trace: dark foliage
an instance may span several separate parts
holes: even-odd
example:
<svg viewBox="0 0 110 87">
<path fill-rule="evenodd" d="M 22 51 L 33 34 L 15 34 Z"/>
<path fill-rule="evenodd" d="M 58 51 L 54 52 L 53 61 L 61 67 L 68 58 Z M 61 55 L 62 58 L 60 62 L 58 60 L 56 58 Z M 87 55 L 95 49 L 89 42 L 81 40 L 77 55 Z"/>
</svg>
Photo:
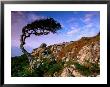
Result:
<svg viewBox="0 0 110 87">
<path fill-rule="evenodd" d="M 90 64 L 92 64 L 91 67 L 87 67 L 78 63 L 79 62 L 75 62 L 74 64 L 75 66 L 79 71 L 82 75 L 88 76 L 92 75 L 96 75 L 100 73 L 100 68 L 98 64 L 92 63 Z"/>
<path fill-rule="evenodd" d="M 12 69 L 11 72 L 12 77 L 40 77 L 49 76 L 53 76 L 55 72 L 59 72 L 63 67 L 63 63 L 62 62 L 58 63 L 54 60 L 54 61 L 49 60 L 51 59 L 44 59 L 40 64 L 38 68 L 35 68 L 33 72 L 32 73 L 28 70 L 29 66 L 28 60 L 27 59 L 25 55 L 20 55 L 22 56 L 12 58 L 11 69 Z"/>
<path fill-rule="evenodd" d="M 46 35 L 50 33 L 56 33 L 56 31 L 57 31 L 62 28 L 61 27 L 60 23 L 59 23 L 55 20 L 52 18 L 45 18 L 47 19 L 43 19 L 37 20 L 31 23 L 26 25 L 26 26 L 23 27 L 22 32 L 20 39 L 20 48 L 22 51 L 27 57 L 30 64 L 30 66 L 32 62 L 33 62 L 31 54 L 26 51 L 24 47 L 26 38 L 30 37 L 31 34 L 32 36 L 32 34 L 37 36 Z M 42 45 L 45 46 L 47 45 Z"/>
</svg>

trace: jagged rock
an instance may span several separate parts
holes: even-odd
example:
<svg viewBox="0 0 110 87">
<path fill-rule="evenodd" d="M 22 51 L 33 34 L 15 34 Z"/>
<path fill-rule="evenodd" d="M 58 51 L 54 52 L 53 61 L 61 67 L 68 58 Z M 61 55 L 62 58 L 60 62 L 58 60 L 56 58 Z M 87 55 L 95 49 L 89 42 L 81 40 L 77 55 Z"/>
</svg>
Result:
<svg viewBox="0 0 110 87">
<path fill-rule="evenodd" d="M 47 45 L 44 43 L 43 42 L 40 46 L 40 48 L 45 48 Z"/>
<path fill-rule="evenodd" d="M 67 67 L 65 68 L 64 68 L 61 74 L 61 77 L 72 77 L 70 76 L 74 77 L 74 74 L 73 76 L 71 72 Z"/>
<path fill-rule="evenodd" d="M 78 62 L 81 64 L 83 64 L 87 61 L 93 63 L 98 63 L 99 62 L 100 54 L 100 47 L 99 42 L 94 42 L 94 43 L 86 45 L 83 47 L 82 48 L 79 52 L 77 56 Z"/>
<path fill-rule="evenodd" d="M 78 70 L 73 70 L 72 74 L 76 77 L 85 77 L 82 75 L 81 74 Z"/>
<path fill-rule="evenodd" d="M 70 67 L 65 67 L 62 72 L 61 75 L 61 77 L 86 77 L 80 73 L 77 69 L 74 64 L 72 65 L 68 66 Z"/>
<path fill-rule="evenodd" d="M 72 67 L 70 68 L 76 69 L 75 65 L 74 64 L 69 66 Z"/>
<path fill-rule="evenodd" d="M 42 54 L 45 50 L 47 48 L 37 48 L 39 49 L 35 49 L 37 50 L 32 53 L 33 56 L 37 56 L 37 57 L 41 58 Z"/>
<path fill-rule="evenodd" d="M 74 64 L 69 65 L 69 68 L 67 62 L 74 61 L 78 62 L 78 63 L 83 65 L 87 67 L 91 67 L 91 63 L 98 64 L 100 64 L 100 41 L 99 36 L 94 36 L 96 37 L 84 37 L 81 39 L 77 41 L 65 42 L 61 44 L 60 42 L 60 44 L 56 44 L 49 46 L 48 46 L 44 43 L 38 48 L 33 50 L 32 54 L 36 60 L 37 62 L 41 62 L 43 57 L 43 59 L 47 58 L 51 61 L 57 61 L 62 60 L 60 61 L 64 62 L 64 67 L 65 67 L 62 71 L 62 72 L 59 76 L 64 77 L 84 77 L 84 75 L 81 75 L 81 74 L 75 66 Z M 56 72 L 53 76 L 58 76 Z M 97 76 L 97 74 L 95 75 L 90 75 L 93 76 Z M 39 64 L 36 66 L 39 67 Z"/>
<path fill-rule="evenodd" d="M 39 48 L 33 50 L 32 54 L 31 55 L 38 58 L 38 57 L 41 58 L 43 54 L 44 55 L 46 53 L 48 53 L 48 49 L 46 49 L 46 46 L 48 46 L 44 43 L 42 43 Z"/>
<path fill-rule="evenodd" d="M 61 74 L 61 77 L 85 77 L 82 75 L 81 74 L 77 69 L 73 68 L 66 68 L 68 67 L 64 68 Z"/>
<path fill-rule="evenodd" d="M 70 61 L 69 60 L 69 58 L 66 58 L 66 62 Z"/>
</svg>

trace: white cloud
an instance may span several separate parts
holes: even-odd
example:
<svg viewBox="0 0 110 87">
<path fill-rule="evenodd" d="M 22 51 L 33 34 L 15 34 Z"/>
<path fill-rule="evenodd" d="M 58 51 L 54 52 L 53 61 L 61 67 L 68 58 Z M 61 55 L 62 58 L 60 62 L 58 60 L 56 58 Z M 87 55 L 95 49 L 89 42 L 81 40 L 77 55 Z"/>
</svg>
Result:
<svg viewBox="0 0 110 87">
<path fill-rule="evenodd" d="M 89 23 L 85 25 L 84 28 L 92 28 L 93 27 L 93 23 Z"/>
<path fill-rule="evenodd" d="M 69 35 L 72 35 L 78 32 L 78 30 L 72 30 L 66 33 Z"/>
<path fill-rule="evenodd" d="M 91 13 L 87 14 L 86 13 L 85 18 L 90 18 L 94 16 L 94 14 L 89 14 Z"/>
<path fill-rule="evenodd" d="M 82 19 L 81 17 L 82 22 L 87 24 L 91 22 L 92 20 L 92 16 L 93 18 L 94 14 L 90 14 L 89 12 L 89 14 L 85 14 L 85 15 Z"/>
<path fill-rule="evenodd" d="M 62 28 L 66 27 L 64 25 L 64 24 L 61 24 Z"/>
<path fill-rule="evenodd" d="M 99 31 L 99 29 L 96 24 L 92 23 L 87 23 L 89 24 L 85 24 L 82 28 L 82 32 L 81 30 L 80 35 L 83 37 L 89 36 L 93 36 L 96 35 Z"/>
<path fill-rule="evenodd" d="M 91 18 L 86 18 L 84 19 L 83 20 L 84 23 L 89 23 L 91 20 Z"/>
<path fill-rule="evenodd" d="M 70 31 L 67 32 L 67 35 L 72 35 L 78 33 L 80 29 L 79 28 L 71 27 Z"/>
<path fill-rule="evenodd" d="M 96 32 L 96 28 L 92 28 L 88 29 L 85 29 L 85 30 L 81 32 L 81 36 L 83 37 L 87 37 L 87 36 L 91 37 L 97 34 L 98 33 L 98 29 Z"/>
<path fill-rule="evenodd" d="M 76 30 L 76 27 L 73 27 L 72 25 L 71 30 Z"/>
</svg>

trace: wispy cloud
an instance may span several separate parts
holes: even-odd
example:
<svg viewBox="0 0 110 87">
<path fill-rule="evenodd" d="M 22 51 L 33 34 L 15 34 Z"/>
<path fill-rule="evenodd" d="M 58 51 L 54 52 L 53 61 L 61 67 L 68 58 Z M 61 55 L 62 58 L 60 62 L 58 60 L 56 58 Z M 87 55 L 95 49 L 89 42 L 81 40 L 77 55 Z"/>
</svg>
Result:
<svg viewBox="0 0 110 87">
<path fill-rule="evenodd" d="M 18 25 L 18 22 L 25 21 L 27 23 L 37 20 L 41 19 L 46 18 L 45 16 L 37 15 L 38 14 L 33 14 L 28 12 L 20 11 L 14 11 L 11 13 L 12 17 L 11 15 L 12 19 L 12 23 L 17 23 Z"/>
<path fill-rule="evenodd" d="M 21 50 L 19 53 L 20 38 L 20 36 L 22 31 L 23 25 L 24 27 L 27 23 L 31 23 L 33 21 L 48 17 L 52 17 L 56 19 L 62 25 L 62 29 L 57 32 L 59 33 L 46 35 L 44 36 L 40 36 L 36 37 L 35 35 L 31 35 L 30 37 L 26 39 L 26 42 L 25 47 L 27 51 L 31 52 L 32 49 L 39 47 L 41 43 L 46 43 L 48 45 L 60 43 L 65 42 L 67 42 L 80 39 L 82 37 L 88 36 L 92 36 L 99 32 L 100 24 L 100 16 L 99 12 L 81 12 L 76 11 L 70 12 L 68 12 L 68 11 L 64 13 L 63 11 L 63 14 L 61 10 L 61 12 L 52 12 L 54 11 L 46 12 L 42 12 L 22 11 L 14 11 L 16 12 L 12 12 L 11 17 L 12 18 L 11 21 L 12 25 L 11 26 L 12 33 L 11 34 L 11 44 L 13 49 L 12 50 L 12 55 L 14 55 L 14 52 L 17 56 L 16 52 L 20 54 Z M 17 47 L 17 49 L 14 49 L 14 47 Z"/>
<path fill-rule="evenodd" d="M 95 24 L 95 22 L 94 22 L 94 16 L 95 14 L 92 13 L 91 15 L 90 13 L 86 14 L 84 16 L 83 18 L 80 19 L 82 20 L 82 23 L 84 23 L 84 25 L 83 24 L 82 31 L 80 32 L 80 36 L 84 37 L 84 36 L 92 36 L 95 34 L 94 32 L 96 32 L 96 30 L 98 30 L 98 29 L 96 29 L 97 24 Z M 95 30 L 96 29 L 96 30 Z"/>
<path fill-rule="evenodd" d="M 84 14 L 86 15 L 82 18 L 81 19 L 83 23 L 87 24 L 91 22 L 92 20 L 92 16 L 93 18 L 94 14 L 89 14 L 91 13 L 87 14 Z"/>
<path fill-rule="evenodd" d="M 91 28 L 95 25 L 93 23 L 89 23 L 84 26 L 85 29 Z"/>
<path fill-rule="evenodd" d="M 96 16 L 97 16 L 95 12 L 91 13 L 93 12 L 88 12 L 90 13 L 87 13 L 83 16 L 79 17 L 79 20 L 76 21 L 74 20 L 78 18 L 72 19 L 71 17 L 71 20 L 67 21 L 71 23 L 70 25 L 71 27 L 69 31 L 68 30 L 67 35 L 71 36 L 75 36 L 75 35 L 79 34 L 80 39 L 81 37 L 90 36 L 94 36 L 98 31 L 99 33 L 99 28 L 95 27 L 98 26 L 100 26 L 94 22 L 96 21 L 94 20 Z M 80 23 L 79 21 L 80 19 Z"/>
<path fill-rule="evenodd" d="M 84 23 L 89 23 L 91 20 L 91 18 L 86 18 L 84 19 L 83 20 Z"/>
<path fill-rule="evenodd" d="M 19 46 L 20 42 L 19 37 L 20 39 L 21 32 L 23 27 L 27 24 L 33 21 L 38 20 L 44 18 L 44 16 L 42 16 L 35 14 L 37 15 L 30 13 L 32 14 L 28 13 L 27 13 L 23 11 L 12 11 L 11 14 L 11 25 L 12 31 L 11 35 L 12 41 L 11 39 L 12 46 L 16 47 Z"/>
<path fill-rule="evenodd" d="M 90 18 L 94 16 L 94 14 L 89 14 L 91 13 L 87 14 L 86 13 L 85 18 Z"/>
<path fill-rule="evenodd" d="M 66 33 L 69 35 L 72 35 L 78 32 L 80 30 L 72 30 Z"/>
<path fill-rule="evenodd" d="M 45 16 L 35 15 L 36 14 L 32 14 L 28 15 L 28 20 L 33 21 L 46 18 Z"/>
<path fill-rule="evenodd" d="M 95 35 L 100 31 L 99 27 L 96 26 L 100 26 L 92 22 L 91 22 L 86 24 L 82 27 L 82 31 L 80 32 L 80 36 L 83 37 L 90 36 L 90 37 Z"/>
<path fill-rule="evenodd" d="M 24 21 L 25 21 L 26 17 L 22 12 L 16 11 L 12 11 L 11 14 L 11 23 L 12 25 L 19 22 Z"/>
<path fill-rule="evenodd" d="M 70 31 L 67 32 L 67 35 L 73 35 L 79 32 L 80 29 L 75 27 L 71 27 Z"/>
</svg>

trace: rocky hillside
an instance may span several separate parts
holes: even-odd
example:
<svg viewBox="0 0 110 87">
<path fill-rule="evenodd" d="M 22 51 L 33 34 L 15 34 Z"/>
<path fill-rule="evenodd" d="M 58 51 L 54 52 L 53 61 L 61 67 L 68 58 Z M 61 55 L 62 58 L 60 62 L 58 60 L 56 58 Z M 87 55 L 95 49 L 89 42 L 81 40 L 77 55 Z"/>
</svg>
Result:
<svg viewBox="0 0 110 87">
<path fill-rule="evenodd" d="M 40 61 L 40 62 L 45 59 L 49 59 L 51 61 L 56 61 L 56 63 L 64 62 L 63 63 L 62 67 L 63 66 L 58 72 L 56 71 L 50 76 L 66 77 L 73 76 L 73 77 L 90 76 L 99 76 L 100 72 L 100 34 L 97 35 L 93 37 L 83 37 L 79 40 L 78 41 L 64 42 L 60 44 L 56 44 L 48 46 L 44 43 L 38 48 L 34 49 L 32 53 L 30 54 L 32 55 L 34 60 L 35 60 L 33 64 L 37 64 L 36 68 L 37 66 L 38 68 L 40 64 L 37 62 Z M 45 76 L 49 76 L 50 75 L 45 74 L 47 75 L 43 75 Z"/>
</svg>

